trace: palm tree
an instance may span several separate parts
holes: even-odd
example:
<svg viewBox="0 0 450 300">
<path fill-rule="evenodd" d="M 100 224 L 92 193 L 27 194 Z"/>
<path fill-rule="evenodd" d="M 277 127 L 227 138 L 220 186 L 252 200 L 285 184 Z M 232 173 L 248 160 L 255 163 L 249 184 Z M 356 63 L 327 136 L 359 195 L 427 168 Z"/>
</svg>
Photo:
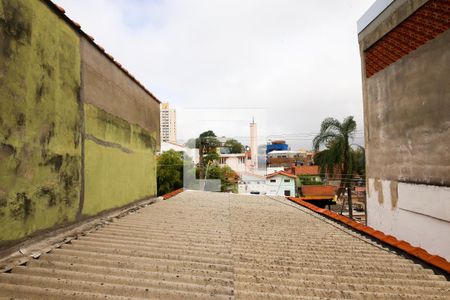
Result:
<svg viewBox="0 0 450 300">
<path fill-rule="evenodd" d="M 356 123 L 353 118 L 353 116 L 346 117 L 342 123 L 333 118 L 327 118 L 322 122 L 319 134 L 314 138 L 313 143 L 314 150 L 319 153 L 315 156 L 315 161 L 321 166 L 321 170 L 333 174 L 335 169 L 341 170 L 341 183 L 337 194 L 340 195 L 347 187 L 349 210 L 349 217 L 352 218 L 351 180 L 353 169 L 353 161 L 352 150 L 350 145 L 350 141 L 353 137 L 356 129 Z M 318 152 L 321 146 L 326 146 L 325 150 Z"/>
</svg>

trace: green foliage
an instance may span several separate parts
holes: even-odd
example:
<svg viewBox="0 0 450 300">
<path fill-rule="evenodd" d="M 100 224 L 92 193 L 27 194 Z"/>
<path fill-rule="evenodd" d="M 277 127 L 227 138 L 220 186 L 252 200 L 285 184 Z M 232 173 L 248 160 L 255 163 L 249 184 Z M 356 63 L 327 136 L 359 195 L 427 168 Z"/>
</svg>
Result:
<svg viewBox="0 0 450 300">
<path fill-rule="evenodd" d="M 224 147 L 226 147 L 229 149 L 230 153 L 243 153 L 244 151 L 244 146 L 238 141 L 234 139 L 230 139 L 225 142 Z"/>
<path fill-rule="evenodd" d="M 219 155 L 217 153 L 217 149 L 220 145 L 220 143 L 213 131 L 209 130 L 204 132 L 200 134 L 199 138 L 196 139 L 196 146 L 199 150 L 199 175 L 200 179 L 203 179 L 205 175 L 205 170 L 207 165 L 216 160 L 219 159 Z"/>
<path fill-rule="evenodd" d="M 169 150 L 161 154 L 158 160 L 157 173 L 158 195 L 162 195 L 177 189 L 183 187 L 183 154 L 179 152 L 173 150 Z"/>
<path fill-rule="evenodd" d="M 362 176 L 365 176 L 365 150 L 363 147 L 359 146 L 357 149 L 352 151 L 352 163 L 354 171 L 358 174 Z"/>
<path fill-rule="evenodd" d="M 233 179 L 235 175 L 235 172 L 228 166 L 220 166 L 217 164 L 213 164 L 208 167 L 207 178 L 208 179 L 219 179 L 221 182 L 221 191 L 224 192 L 231 191 L 235 191 L 237 188 L 237 186 Z"/>
<path fill-rule="evenodd" d="M 322 179 L 320 176 L 314 175 L 301 175 L 299 176 L 298 177 L 299 181 L 299 185 L 319 185 L 323 184 Z"/>
<path fill-rule="evenodd" d="M 205 154 L 203 158 L 204 164 L 207 165 L 212 163 L 216 161 L 220 158 L 219 154 L 216 152 L 212 152 Z"/>
<path fill-rule="evenodd" d="M 350 177 L 354 170 L 353 165 L 352 150 L 350 146 L 350 141 L 353 137 L 356 129 L 356 123 L 353 118 L 353 116 L 346 117 L 342 123 L 333 118 L 327 118 L 322 122 L 320 132 L 313 140 L 313 147 L 317 153 L 315 156 L 315 162 L 321 166 L 321 173 L 327 172 L 333 174 L 336 167 L 341 171 L 343 179 L 344 178 Z M 324 146 L 327 148 L 319 152 L 320 146 Z M 345 183 L 349 186 L 349 180 Z"/>
<path fill-rule="evenodd" d="M 211 152 L 215 152 L 216 148 L 220 146 L 220 142 L 213 131 L 209 130 L 204 132 L 200 134 L 199 138 L 196 139 L 196 147 L 200 149 L 203 149 L 203 154 L 209 153 Z"/>
</svg>

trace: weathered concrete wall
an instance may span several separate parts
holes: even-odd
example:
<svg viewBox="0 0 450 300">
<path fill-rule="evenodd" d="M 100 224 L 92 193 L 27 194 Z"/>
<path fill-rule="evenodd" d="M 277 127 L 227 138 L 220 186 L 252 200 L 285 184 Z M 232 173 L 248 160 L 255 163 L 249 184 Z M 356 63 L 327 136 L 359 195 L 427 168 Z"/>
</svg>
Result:
<svg viewBox="0 0 450 300">
<path fill-rule="evenodd" d="M 369 78 L 365 83 L 367 112 L 365 117 L 367 125 L 367 173 L 369 177 L 380 177 L 392 180 L 399 180 L 418 183 L 429 183 L 439 185 L 450 185 L 450 132 L 450 86 L 448 82 L 448 67 L 450 63 L 450 52 L 448 48 L 450 44 L 450 30 L 424 45 L 387 68 Z"/>
<path fill-rule="evenodd" d="M 0 0 L 0 248 L 4 248 L 42 230 L 49 230 L 75 222 L 109 209 L 120 207 L 141 199 L 156 195 L 156 170 L 155 153 L 159 146 L 159 102 L 147 92 L 101 51 L 93 45 L 83 32 L 48 1 Z"/>
<path fill-rule="evenodd" d="M 445 208 L 450 198 L 450 108 L 450 86 L 448 82 L 448 67 L 450 63 L 450 29 L 428 40 L 416 40 L 420 45 L 414 50 L 402 54 L 401 43 L 406 42 L 407 32 L 391 35 L 391 39 L 387 41 L 386 49 L 392 49 L 392 55 L 400 57 L 396 61 L 372 75 L 366 73 L 365 54 L 369 47 L 398 26 L 418 9 L 430 3 L 421 0 L 407 1 L 400 0 L 393 3 L 359 35 L 362 63 L 365 126 L 366 160 L 366 170 L 368 186 L 368 225 L 406 240 L 412 244 L 421 246 L 431 252 L 450 259 L 449 239 L 442 236 L 450 231 L 450 210 Z M 434 26 L 433 22 L 440 22 L 429 18 L 427 26 Z M 394 48 L 392 44 L 396 38 L 399 41 Z M 426 35 L 418 35 L 421 39 Z"/>
<path fill-rule="evenodd" d="M 80 134 L 81 120 L 79 112 L 80 66 L 79 41 L 76 33 L 39 1 L 17 0 L 1 0 L 0 5 L 0 174 L 0 246 L 22 238 L 36 231 L 74 220 L 77 212 L 80 189 L 80 175 L 81 157 Z"/>
<path fill-rule="evenodd" d="M 147 94 L 108 59 L 86 40 L 82 38 L 81 42 L 82 64 L 82 97 L 84 102 L 86 139 L 85 140 L 85 186 L 84 203 L 82 211 L 83 215 L 91 215 L 103 210 L 120 206 L 142 198 L 156 195 L 156 165 L 155 154 L 159 146 L 159 103 Z"/>
</svg>

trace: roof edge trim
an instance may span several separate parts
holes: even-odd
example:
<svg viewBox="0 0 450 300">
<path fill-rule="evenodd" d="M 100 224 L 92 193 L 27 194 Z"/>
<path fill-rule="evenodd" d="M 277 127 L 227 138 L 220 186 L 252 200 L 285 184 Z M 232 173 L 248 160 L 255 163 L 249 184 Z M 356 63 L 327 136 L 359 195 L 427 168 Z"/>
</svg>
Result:
<svg viewBox="0 0 450 300">
<path fill-rule="evenodd" d="M 369 8 L 361 17 L 357 22 L 357 31 L 358 35 L 360 33 L 373 21 L 389 6 L 396 0 L 376 0 Z"/>
<path fill-rule="evenodd" d="M 289 200 L 322 215 L 344 224 L 359 232 L 376 239 L 397 249 L 399 249 L 410 255 L 415 257 L 441 270 L 450 274 L 450 263 L 444 258 L 440 256 L 431 254 L 422 248 L 413 246 L 404 240 L 399 240 L 393 236 L 384 234 L 384 233 L 373 228 L 357 222 L 347 217 L 326 209 L 318 207 L 299 198 L 291 197 L 285 197 Z"/>
</svg>

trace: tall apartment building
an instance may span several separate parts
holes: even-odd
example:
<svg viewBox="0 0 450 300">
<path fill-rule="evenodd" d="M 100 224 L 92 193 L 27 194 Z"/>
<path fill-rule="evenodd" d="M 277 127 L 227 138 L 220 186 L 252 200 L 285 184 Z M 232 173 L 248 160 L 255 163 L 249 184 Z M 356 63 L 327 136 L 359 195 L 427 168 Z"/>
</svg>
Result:
<svg viewBox="0 0 450 300">
<path fill-rule="evenodd" d="M 169 108 L 169 104 L 167 103 L 162 103 L 161 105 L 160 116 L 160 130 L 161 142 L 176 142 L 176 110 L 174 109 Z"/>
</svg>

